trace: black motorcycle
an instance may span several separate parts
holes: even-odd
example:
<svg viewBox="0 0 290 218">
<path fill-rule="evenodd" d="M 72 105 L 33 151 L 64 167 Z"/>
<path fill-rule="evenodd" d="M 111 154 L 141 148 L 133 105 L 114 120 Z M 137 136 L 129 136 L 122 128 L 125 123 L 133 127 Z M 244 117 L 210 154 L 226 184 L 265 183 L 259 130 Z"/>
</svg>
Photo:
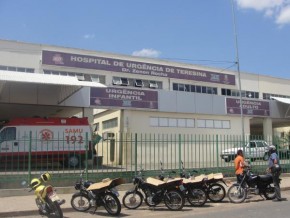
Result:
<svg viewBox="0 0 290 218">
<path fill-rule="evenodd" d="M 75 189 L 79 191 L 72 196 L 71 202 L 71 206 L 76 210 L 82 212 L 89 210 L 91 207 L 95 207 L 95 212 L 99 206 L 103 206 L 109 214 L 115 216 L 119 215 L 121 210 L 121 206 L 120 202 L 118 198 L 119 194 L 115 187 L 123 183 L 123 180 L 119 178 L 111 180 L 112 179 L 105 179 L 98 183 L 94 183 L 90 181 L 83 181 L 83 175 L 85 170 L 80 173 L 80 180 L 75 183 Z"/>
<path fill-rule="evenodd" d="M 123 197 L 122 202 L 125 207 L 129 209 L 135 209 L 139 207 L 142 203 L 144 198 L 145 203 L 150 207 L 154 207 L 163 202 L 164 202 L 167 208 L 174 211 L 177 211 L 182 209 L 185 203 L 184 198 L 182 192 L 183 190 L 182 179 L 174 179 L 166 182 L 150 177 L 145 181 L 140 170 L 137 176 L 133 179 L 133 183 L 135 186 L 133 190 L 127 191 Z"/>
<path fill-rule="evenodd" d="M 201 189 L 206 193 L 206 197 L 205 202 L 208 198 L 211 202 L 220 202 L 224 199 L 226 195 L 226 191 L 224 187 L 221 183 L 223 183 L 226 187 L 227 185 L 223 179 L 223 175 L 221 173 L 204 175 L 194 176 L 199 172 L 195 170 L 192 170 L 192 172 L 187 173 L 184 168 L 183 162 L 181 160 L 182 170 L 182 171 L 180 175 L 182 178 L 189 178 L 193 180 L 199 181 L 198 186 Z M 198 206 L 202 206 L 203 205 L 195 204 Z M 204 199 L 204 198 L 205 197 L 201 198 Z M 201 200 L 200 203 L 202 202 Z"/>
<path fill-rule="evenodd" d="M 275 198 L 275 192 L 273 184 L 273 179 L 271 174 L 261 175 L 256 175 L 251 172 L 251 167 L 249 166 L 244 169 L 243 173 L 243 177 L 240 183 L 236 183 L 231 186 L 228 191 L 228 195 L 229 199 L 232 203 L 240 203 L 244 201 L 249 193 L 251 193 L 262 196 L 263 195 L 267 200 L 271 200 Z"/>
</svg>

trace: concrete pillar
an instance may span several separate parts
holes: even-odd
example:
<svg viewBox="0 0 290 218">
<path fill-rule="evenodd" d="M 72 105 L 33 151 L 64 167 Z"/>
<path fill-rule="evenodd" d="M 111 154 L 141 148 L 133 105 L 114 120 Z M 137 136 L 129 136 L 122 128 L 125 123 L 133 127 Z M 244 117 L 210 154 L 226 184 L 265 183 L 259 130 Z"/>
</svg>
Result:
<svg viewBox="0 0 290 218">
<path fill-rule="evenodd" d="M 264 118 L 263 121 L 263 133 L 264 137 L 267 142 L 272 143 L 273 130 L 272 125 L 272 119 L 270 118 Z"/>
<path fill-rule="evenodd" d="M 95 130 L 93 129 L 94 119 L 93 108 L 83 108 L 83 117 L 88 117 L 89 124 L 91 125 L 92 130 Z"/>
</svg>

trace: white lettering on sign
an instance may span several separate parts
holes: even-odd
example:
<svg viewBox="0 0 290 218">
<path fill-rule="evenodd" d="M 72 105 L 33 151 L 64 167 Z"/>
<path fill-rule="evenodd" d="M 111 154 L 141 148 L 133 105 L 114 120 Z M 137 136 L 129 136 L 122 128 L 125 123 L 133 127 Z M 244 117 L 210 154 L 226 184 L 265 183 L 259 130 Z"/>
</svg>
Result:
<svg viewBox="0 0 290 218">
<path fill-rule="evenodd" d="M 79 128 L 75 128 L 77 129 L 65 129 L 65 133 L 70 134 L 71 133 L 75 134 L 76 133 L 83 133 L 83 129 Z"/>
<path fill-rule="evenodd" d="M 196 71 L 186 70 L 180 69 L 176 69 L 178 74 L 188 75 L 192 76 L 207 77 L 206 73 L 204 72 Z"/>
<path fill-rule="evenodd" d="M 111 65 L 108 60 L 94 58 L 90 57 L 91 58 L 87 57 L 83 57 L 71 56 L 71 61 L 74 62 L 90 63 L 98 64 L 102 65 L 106 65 L 110 66 Z"/>
</svg>

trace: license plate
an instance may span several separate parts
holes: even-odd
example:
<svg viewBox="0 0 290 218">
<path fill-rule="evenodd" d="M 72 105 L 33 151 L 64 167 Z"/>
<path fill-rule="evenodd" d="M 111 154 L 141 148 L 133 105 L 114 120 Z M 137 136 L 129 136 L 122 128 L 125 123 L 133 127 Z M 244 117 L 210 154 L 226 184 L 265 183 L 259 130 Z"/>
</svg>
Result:
<svg viewBox="0 0 290 218">
<path fill-rule="evenodd" d="M 225 158 L 228 158 L 228 156 L 223 156 L 225 160 Z"/>
<path fill-rule="evenodd" d="M 47 196 L 54 202 L 55 201 L 56 201 L 60 200 L 56 193 L 57 192 L 53 192 Z"/>
</svg>

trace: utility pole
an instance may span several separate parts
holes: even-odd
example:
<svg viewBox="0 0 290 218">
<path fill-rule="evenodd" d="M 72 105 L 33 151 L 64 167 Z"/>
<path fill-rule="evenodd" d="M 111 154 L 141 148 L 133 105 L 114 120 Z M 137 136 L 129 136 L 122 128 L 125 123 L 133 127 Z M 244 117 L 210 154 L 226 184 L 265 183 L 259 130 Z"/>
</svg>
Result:
<svg viewBox="0 0 290 218">
<path fill-rule="evenodd" d="M 236 26 L 236 22 L 235 11 L 234 4 L 233 0 L 231 0 L 232 6 L 233 25 L 234 27 L 235 45 L 236 51 L 236 62 L 235 62 L 237 66 L 238 77 L 239 87 L 240 105 L 241 124 L 242 130 L 242 137 L 243 149 L 245 145 L 245 141 L 244 124 L 243 108 L 242 97 L 241 81 L 240 66 L 239 59 L 238 42 L 237 31 Z M 245 153 L 245 148 L 244 151 Z"/>
</svg>

